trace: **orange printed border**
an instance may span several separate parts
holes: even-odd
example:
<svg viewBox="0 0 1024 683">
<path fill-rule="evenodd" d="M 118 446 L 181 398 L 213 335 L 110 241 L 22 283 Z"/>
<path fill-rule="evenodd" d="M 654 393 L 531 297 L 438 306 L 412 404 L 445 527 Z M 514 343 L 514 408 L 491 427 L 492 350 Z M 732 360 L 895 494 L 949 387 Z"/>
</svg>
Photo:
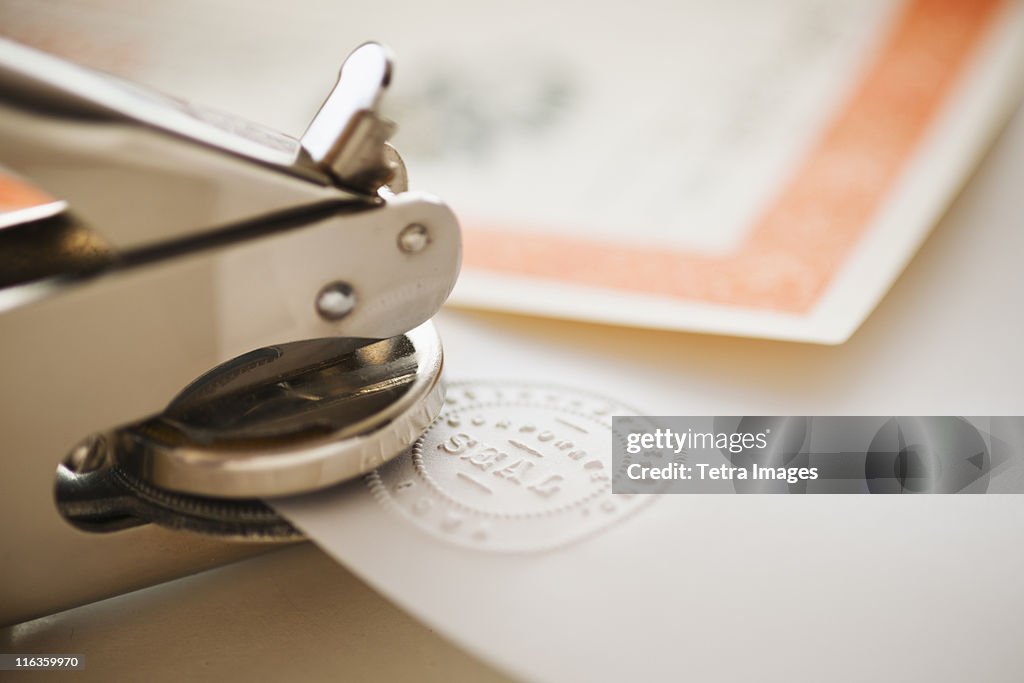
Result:
<svg viewBox="0 0 1024 683">
<path fill-rule="evenodd" d="M 12 175 L 7 174 L 0 169 L 0 214 L 10 211 L 14 211 L 49 203 L 55 200 L 42 191 Z"/>
<path fill-rule="evenodd" d="M 755 222 L 745 242 L 732 252 L 721 256 L 649 247 L 634 247 L 575 236 L 472 227 L 464 233 L 464 267 L 471 269 L 739 307 L 805 314 L 814 306 L 864 233 L 921 142 L 927 130 L 1004 5 L 1004 0 L 909 0 L 846 102 L 793 176 Z"/>
</svg>

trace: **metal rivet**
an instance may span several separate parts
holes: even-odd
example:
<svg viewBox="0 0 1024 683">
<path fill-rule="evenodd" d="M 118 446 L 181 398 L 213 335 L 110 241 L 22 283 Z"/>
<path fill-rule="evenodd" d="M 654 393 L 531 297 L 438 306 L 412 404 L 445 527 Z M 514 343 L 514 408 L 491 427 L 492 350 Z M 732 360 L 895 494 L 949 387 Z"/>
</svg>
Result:
<svg viewBox="0 0 1024 683">
<path fill-rule="evenodd" d="M 319 315 L 324 319 L 330 321 L 336 321 L 342 319 L 354 309 L 356 302 L 355 290 L 347 283 L 340 281 L 335 281 L 324 286 L 317 295 L 316 308 Z"/>
<path fill-rule="evenodd" d="M 427 247 L 430 242 L 430 236 L 426 227 L 420 224 L 413 223 L 407 226 L 402 230 L 398 237 L 398 244 L 400 249 L 406 253 L 416 253 L 420 252 Z"/>
</svg>

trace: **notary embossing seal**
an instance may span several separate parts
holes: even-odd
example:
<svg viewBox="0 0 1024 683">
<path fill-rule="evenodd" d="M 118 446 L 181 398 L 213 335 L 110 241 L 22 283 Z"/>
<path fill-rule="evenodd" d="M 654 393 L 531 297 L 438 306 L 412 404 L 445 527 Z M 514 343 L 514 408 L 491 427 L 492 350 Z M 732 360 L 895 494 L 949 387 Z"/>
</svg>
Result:
<svg viewBox="0 0 1024 683">
<path fill-rule="evenodd" d="M 530 384 L 473 382 L 450 385 L 443 413 L 407 453 L 370 474 L 366 480 L 377 499 L 429 533 L 459 545 L 504 552 L 534 552 L 555 548 L 597 534 L 651 501 L 648 495 L 611 494 L 613 441 L 612 415 L 637 415 L 637 411 L 617 401 L 574 389 Z"/>
</svg>

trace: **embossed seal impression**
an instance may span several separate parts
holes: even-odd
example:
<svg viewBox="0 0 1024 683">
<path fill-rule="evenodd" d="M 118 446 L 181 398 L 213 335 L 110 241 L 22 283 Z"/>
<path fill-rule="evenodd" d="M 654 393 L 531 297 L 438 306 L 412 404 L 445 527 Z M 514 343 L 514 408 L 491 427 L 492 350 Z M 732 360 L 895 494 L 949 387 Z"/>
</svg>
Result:
<svg viewBox="0 0 1024 683">
<path fill-rule="evenodd" d="M 505 552 L 527 552 L 555 548 L 599 532 L 644 505 L 650 496 L 611 494 L 612 415 L 637 415 L 636 411 L 614 400 L 567 388 L 509 383 L 467 383 L 450 385 L 443 413 L 409 451 L 366 477 L 375 497 L 429 533 L 460 545 Z"/>
</svg>

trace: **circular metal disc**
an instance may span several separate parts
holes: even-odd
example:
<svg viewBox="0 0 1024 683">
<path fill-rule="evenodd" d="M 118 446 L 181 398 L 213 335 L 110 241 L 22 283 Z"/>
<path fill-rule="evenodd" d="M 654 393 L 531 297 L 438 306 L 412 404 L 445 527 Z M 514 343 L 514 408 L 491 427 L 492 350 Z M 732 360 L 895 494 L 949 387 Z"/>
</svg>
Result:
<svg viewBox="0 0 1024 683">
<path fill-rule="evenodd" d="M 187 494 L 231 498 L 283 496 L 313 490 L 347 480 L 374 469 L 411 446 L 439 413 L 444 400 L 441 345 L 433 325 L 428 322 L 405 334 L 383 340 L 317 339 L 260 349 L 218 366 L 191 384 L 156 417 L 115 432 L 112 457 L 119 467 L 153 486 Z"/>
</svg>

